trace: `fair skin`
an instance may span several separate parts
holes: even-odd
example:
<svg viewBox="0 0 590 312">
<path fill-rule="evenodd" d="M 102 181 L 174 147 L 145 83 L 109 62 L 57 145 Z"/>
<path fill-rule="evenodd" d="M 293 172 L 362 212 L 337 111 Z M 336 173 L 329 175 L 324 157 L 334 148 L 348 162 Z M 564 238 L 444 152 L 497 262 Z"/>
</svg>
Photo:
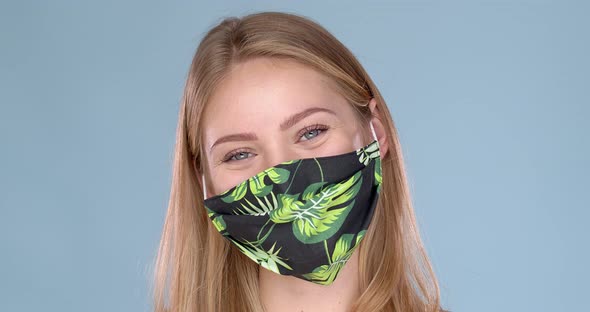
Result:
<svg viewBox="0 0 590 312">
<path fill-rule="evenodd" d="M 364 129 L 370 133 L 369 125 L 360 123 L 353 108 L 336 90 L 326 77 L 311 69 L 289 60 L 274 60 L 266 58 L 257 58 L 237 64 L 218 86 L 204 112 L 202 135 L 206 169 L 207 197 L 216 195 L 267 168 L 288 160 L 312 157 L 328 156 L 350 152 L 371 142 L 373 138 L 362 135 Z M 360 294 L 358 275 L 358 248 L 332 284 L 327 286 L 316 284 L 291 276 L 277 274 L 263 268 L 259 269 L 260 299 L 268 312 L 288 311 L 347 311 Z M 386 154 L 388 146 L 382 124 L 377 117 L 371 119 L 379 141 L 382 159 Z M 379 117 L 379 112 L 375 106 L 376 102 L 372 98 L 370 105 L 373 115 Z M 285 123 L 289 118 L 311 108 L 320 108 L 309 112 Z"/>
</svg>

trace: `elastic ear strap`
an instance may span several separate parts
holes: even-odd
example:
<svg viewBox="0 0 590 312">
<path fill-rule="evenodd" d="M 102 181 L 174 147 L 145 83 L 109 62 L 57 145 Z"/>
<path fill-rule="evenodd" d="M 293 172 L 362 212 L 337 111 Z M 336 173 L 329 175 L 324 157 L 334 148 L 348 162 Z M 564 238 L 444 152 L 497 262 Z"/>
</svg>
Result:
<svg viewBox="0 0 590 312">
<path fill-rule="evenodd" d="M 378 139 L 372 123 L 372 121 L 370 121 L 370 126 L 373 136 L 376 141 L 378 141 Z"/>
<path fill-rule="evenodd" d="M 208 198 L 207 197 L 207 194 L 205 180 L 204 175 L 202 175 L 202 179 L 203 195 L 204 199 Z"/>
</svg>

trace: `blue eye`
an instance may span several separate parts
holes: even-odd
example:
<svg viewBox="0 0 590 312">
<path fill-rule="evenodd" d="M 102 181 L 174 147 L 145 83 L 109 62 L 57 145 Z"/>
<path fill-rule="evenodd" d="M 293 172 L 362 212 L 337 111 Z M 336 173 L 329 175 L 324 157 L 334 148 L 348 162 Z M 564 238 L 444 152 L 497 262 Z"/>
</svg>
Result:
<svg viewBox="0 0 590 312">
<path fill-rule="evenodd" d="M 311 126 L 307 127 L 302 130 L 304 132 L 299 134 L 299 138 L 300 138 L 304 141 L 310 140 L 316 137 L 322 133 L 328 130 L 328 127 L 323 125 L 318 124 Z"/>
<path fill-rule="evenodd" d="M 249 153 L 250 154 L 254 154 L 247 151 L 236 151 L 229 153 L 223 160 L 223 162 L 228 162 L 246 159 Z"/>
<path fill-rule="evenodd" d="M 297 134 L 301 141 L 308 141 L 313 139 L 317 137 L 328 130 L 330 128 L 324 125 L 318 124 L 306 127 Z M 250 158 L 255 154 L 250 152 L 246 150 L 237 150 L 229 153 L 223 158 L 222 162 L 225 163 L 238 161 L 243 160 Z"/>
</svg>

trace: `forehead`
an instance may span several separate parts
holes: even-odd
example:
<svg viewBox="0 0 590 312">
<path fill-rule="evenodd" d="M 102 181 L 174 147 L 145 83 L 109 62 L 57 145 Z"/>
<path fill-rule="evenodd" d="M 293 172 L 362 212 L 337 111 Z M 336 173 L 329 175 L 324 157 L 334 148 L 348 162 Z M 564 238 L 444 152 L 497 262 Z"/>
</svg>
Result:
<svg viewBox="0 0 590 312">
<path fill-rule="evenodd" d="M 231 110 L 240 111 L 262 108 L 272 108 L 291 107 L 304 104 L 308 102 L 327 100 L 339 95 L 333 87 L 333 83 L 325 76 L 310 68 L 294 61 L 285 59 L 257 58 L 234 65 L 230 72 L 219 84 L 209 101 L 207 111 L 214 112 Z"/>
<path fill-rule="evenodd" d="M 235 65 L 218 85 L 211 97 L 204 112 L 203 126 L 205 134 L 208 138 L 215 132 L 222 135 L 229 131 L 246 130 L 258 125 L 262 122 L 266 124 L 275 122 L 280 123 L 283 117 L 310 107 L 323 107 L 338 111 L 348 106 L 345 99 L 337 91 L 335 84 L 327 77 L 309 67 L 291 60 L 264 58 L 256 58 Z"/>
</svg>

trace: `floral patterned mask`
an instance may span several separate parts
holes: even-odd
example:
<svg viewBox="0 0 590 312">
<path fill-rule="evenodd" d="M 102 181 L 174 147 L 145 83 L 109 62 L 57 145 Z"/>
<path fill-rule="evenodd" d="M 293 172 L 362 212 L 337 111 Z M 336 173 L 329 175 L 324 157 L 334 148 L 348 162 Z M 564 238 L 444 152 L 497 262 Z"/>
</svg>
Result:
<svg viewBox="0 0 590 312">
<path fill-rule="evenodd" d="M 253 261 L 265 268 L 278 274 L 294 276 L 317 284 L 328 285 L 332 283 L 361 241 L 372 219 L 379 195 L 382 178 L 379 145 L 372 123 L 370 123 L 374 139 L 370 144 L 348 153 L 332 156 L 300 159 L 287 161 L 266 169 L 218 195 L 203 199 L 209 217 L 217 231 Z"/>
</svg>

